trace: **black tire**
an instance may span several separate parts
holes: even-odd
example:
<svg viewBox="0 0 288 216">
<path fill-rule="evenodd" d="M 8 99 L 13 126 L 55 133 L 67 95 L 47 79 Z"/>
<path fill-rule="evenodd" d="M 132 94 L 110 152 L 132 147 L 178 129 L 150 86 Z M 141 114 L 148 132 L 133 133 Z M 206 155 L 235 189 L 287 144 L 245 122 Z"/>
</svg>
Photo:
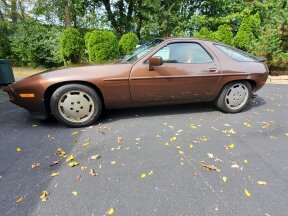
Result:
<svg viewBox="0 0 288 216">
<path fill-rule="evenodd" d="M 222 90 L 215 102 L 217 108 L 223 112 L 228 113 L 237 113 L 243 110 L 250 102 L 250 101 L 252 94 L 252 88 L 250 83 L 246 81 L 235 81 L 225 85 Z M 237 88 L 237 85 L 245 85 L 248 90 L 247 100 L 244 99 L 242 104 L 238 107 L 230 108 L 228 104 L 229 104 L 229 100 L 226 99 L 226 96 L 229 90 L 230 92 L 232 87 L 233 88 L 235 85 Z"/>
<path fill-rule="evenodd" d="M 102 111 L 103 105 L 101 98 L 99 96 L 95 91 L 95 90 L 85 85 L 77 84 L 68 84 L 63 86 L 62 86 L 55 90 L 51 97 L 50 102 L 50 108 L 53 115 L 59 122 L 69 127 L 83 127 L 88 126 L 94 123 L 99 117 Z M 65 115 L 58 107 L 59 101 L 63 95 L 64 95 L 71 91 L 74 92 L 72 91 L 78 92 L 76 91 L 82 92 L 86 95 L 87 101 L 89 100 L 90 106 L 94 106 L 87 119 L 81 122 L 74 122 L 78 120 L 76 120 L 72 118 L 70 120 L 62 116 L 66 116 Z"/>
</svg>

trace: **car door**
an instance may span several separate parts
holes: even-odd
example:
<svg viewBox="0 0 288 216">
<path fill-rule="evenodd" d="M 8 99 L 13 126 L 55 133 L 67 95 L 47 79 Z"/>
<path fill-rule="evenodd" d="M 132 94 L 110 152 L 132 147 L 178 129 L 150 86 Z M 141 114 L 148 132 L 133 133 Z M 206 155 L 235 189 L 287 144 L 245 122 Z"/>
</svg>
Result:
<svg viewBox="0 0 288 216">
<path fill-rule="evenodd" d="M 200 43 L 194 42 L 173 42 L 166 45 L 155 52 L 151 57 L 156 56 L 162 57 L 164 64 L 156 67 L 153 71 L 149 71 L 149 58 L 145 58 L 134 65 L 131 71 L 129 80 L 131 96 L 133 102 L 150 102 L 173 101 L 181 100 L 204 101 L 209 101 L 211 98 L 211 91 L 216 84 L 221 75 L 220 65 L 216 57 L 209 53 L 207 51 Z"/>
</svg>

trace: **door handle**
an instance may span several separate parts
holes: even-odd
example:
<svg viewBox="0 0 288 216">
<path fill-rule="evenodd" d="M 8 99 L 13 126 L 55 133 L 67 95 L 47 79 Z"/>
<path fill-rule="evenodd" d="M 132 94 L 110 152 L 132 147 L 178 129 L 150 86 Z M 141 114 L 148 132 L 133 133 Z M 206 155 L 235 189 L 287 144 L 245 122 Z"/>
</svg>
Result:
<svg viewBox="0 0 288 216">
<path fill-rule="evenodd" d="M 217 68 L 216 67 L 212 67 L 208 69 L 210 70 L 208 71 L 213 72 L 217 72 Z"/>
</svg>

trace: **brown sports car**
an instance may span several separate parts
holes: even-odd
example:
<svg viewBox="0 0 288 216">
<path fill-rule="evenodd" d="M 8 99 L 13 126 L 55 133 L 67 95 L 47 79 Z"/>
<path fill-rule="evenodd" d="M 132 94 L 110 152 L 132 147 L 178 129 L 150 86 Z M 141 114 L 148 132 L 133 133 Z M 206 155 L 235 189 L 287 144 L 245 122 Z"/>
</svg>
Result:
<svg viewBox="0 0 288 216">
<path fill-rule="evenodd" d="M 166 38 L 164 39 L 157 39 L 140 47 L 130 55 L 126 56 L 120 63 L 105 65 L 100 65 L 63 69 L 55 71 L 49 71 L 26 78 L 12 84 L 4 89 L 10 96 L 10 101 L 28 110 L 36 118 L 44 119 L 52 115 L 63 124 L 72 127 L 78 127 L 90 125 L 97 120 L 103 109 L 164 104 L 215 101 L 216 107 L 224 112 L 235 113 L 244 109 L 249 103 L 252 93 L 260 89 L 266 82 L 269 71 L 263 59 L 229 46 L 207 40 L 188 38 Z"/>
</svg>

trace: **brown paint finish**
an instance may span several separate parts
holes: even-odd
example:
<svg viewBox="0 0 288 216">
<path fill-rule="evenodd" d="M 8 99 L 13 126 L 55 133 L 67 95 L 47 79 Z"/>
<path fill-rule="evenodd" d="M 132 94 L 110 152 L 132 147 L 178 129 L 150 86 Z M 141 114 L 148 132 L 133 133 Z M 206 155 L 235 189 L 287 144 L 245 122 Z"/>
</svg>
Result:
<svg viewBox="0 0 288 216">
<path fill-rule="evenodd" d="M 254 84 L 253 89 L 255 91 L 259 90 L 264 84 L 268 77 L 268 69 L 265 63 L 256 61 L 248 62 L 238 62 L 234 60 L 214 46 L 215 42 L 204 40 L 189 38 L 165 38 L 162 42 L 136 61 L 129 63 L 122 63 L 106 65 L 99 65 L 65 69 L 54 71 L 50 71 L 29 77 L 12 84 L 4 89 L 9 95 L 12 102 L 26 109 L 42 118 L 47 117 L 47 104 L 49 105 L 48 93 L 60 86 L 69 83 L 80 83 L 88 85 L 92 87 L 102 95 L 106 109 L 148 105 L 192 102 L 205 101 L 213 101 L 219 94 L 222 88 L 228 83 L 235 80 L 247 80 Z M 198 43 L 210 56 L 213 61 L 205 63 L 186 63 L 164 62 L 163 65 L 159 65 L 159 58 L 155 64 L 160 66 L 154 66 L 153 70 L 149 70 L 149 59 L 162 48 L 177 43 Z M 21 98 L 19 94 L 35 94 L 34 98 Z"/>
</svg>

